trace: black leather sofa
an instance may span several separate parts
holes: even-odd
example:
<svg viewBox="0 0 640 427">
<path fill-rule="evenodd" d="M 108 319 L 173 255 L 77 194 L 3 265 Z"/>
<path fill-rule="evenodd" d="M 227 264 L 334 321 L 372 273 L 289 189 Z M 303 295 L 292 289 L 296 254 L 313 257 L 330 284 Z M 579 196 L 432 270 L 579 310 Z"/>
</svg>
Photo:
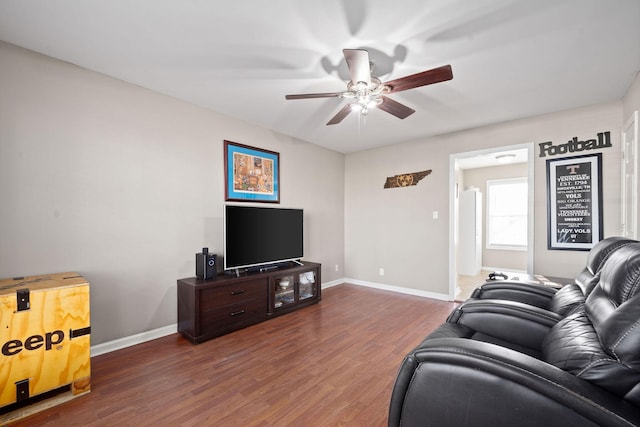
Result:
<svg viewBox="0 0 640 427">
<path fill-rule="evenodd" d="M 585 267 L 575 278 L 574 283 L 565 284 L 561 289 L 540 285 L 533 285 L 517 281 L 503 280 L 487 282 L 475 289 L 471 295 L 470 299 L 495 299 L 515 301 L 533 305 L 564 316 L 571 312 L 573 308 L 583 303 L 597 283 L 598 279 L 598 274 L 605 262 L 616 249 L 639 241 L 616 236 L 604 239 L 595 244 L 589 253 Z"/>
<path fill-rule="evenodd" d="M 513 301 L 497 300 L 479 300 L 466 302 L 452 312 L 447 321 L 431 334 L 405 357 L 398 372 L 391 396 L 388 425 L 394 426 L 640 426 L 640 242 L 621 246 L 610 254 L 598 274 L 599 280 L 584 302 L 565 317 L 542 308 Z"/>
</svg>

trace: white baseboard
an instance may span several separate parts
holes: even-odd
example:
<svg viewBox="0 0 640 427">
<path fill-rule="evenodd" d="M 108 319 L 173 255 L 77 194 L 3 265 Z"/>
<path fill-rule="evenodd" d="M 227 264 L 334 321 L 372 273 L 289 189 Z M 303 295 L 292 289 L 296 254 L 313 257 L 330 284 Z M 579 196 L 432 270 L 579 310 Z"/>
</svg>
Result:
<svg viewBox="0 0 640 427">
<path fill-rule="evenodd" d="M 391 285 L 382 284 L 373 282 L 362 281 L 357 279 L 345 278 L 344 281 L 351 284 L 395 292 L 428 298 L 436 299 L 446 301 L 453 301 L 448 294 L 444 294 L 425 291 Z"/>
<path fill-rule="evenodd" d="M 341 284 L 345 283 L 345 279 L 343 277 L 342 279 L 332 280 L 334 281 L 324 283 L 321 285 L 321 289 L 325 289 L 331 287 Z"/>
<path fill-rule="evenodd" d="M 177 324 L 173 324 L 164 327 L 144 332 L 93 346 L 91 348 L 90 352 L 92 357 L 107 353 L 128 347 L 166 336 L 177 332 Z"/>
</svg>

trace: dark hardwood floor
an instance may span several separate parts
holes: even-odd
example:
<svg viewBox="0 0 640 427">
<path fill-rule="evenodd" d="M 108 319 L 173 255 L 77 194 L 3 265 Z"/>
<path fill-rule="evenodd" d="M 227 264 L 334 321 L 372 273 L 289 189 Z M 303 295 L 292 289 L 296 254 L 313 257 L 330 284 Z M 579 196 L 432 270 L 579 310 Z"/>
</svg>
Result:
<svg viewBox="0 0 640 427">
<path fill-rule="evenodd" d="M 318 304 L 194 346 L 177 334 L 92 358 L 92 392 L 20 421 L 15 426 L 51 425 L 56 426 L 320 426 L 386 426 L 390 395 L 397 370 L 405 354 L 444 320 L 456 304 L 345 284 L 323 290 L 323 300 Z"/>
</svg>

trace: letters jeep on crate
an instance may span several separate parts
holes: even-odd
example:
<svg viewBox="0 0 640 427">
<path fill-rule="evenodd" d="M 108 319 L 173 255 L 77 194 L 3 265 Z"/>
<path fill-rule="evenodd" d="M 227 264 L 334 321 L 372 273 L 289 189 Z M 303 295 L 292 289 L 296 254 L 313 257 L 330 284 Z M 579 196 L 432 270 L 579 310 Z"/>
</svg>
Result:
<svg viewBox="0 0 640 427">
<path fill-rule="evenodd" d="M 0 280 L 0 346 L 2 361 L 0 365 L 0 377 L 5 382 L 0 392 L 0 422 L 4 412 L 15 404 L 28 403 L 32 397 L 56 390 L 67 391 L 70 398 L 90 391 L 90 332 L 89 283 L 77 273 L 59 273 L 50 275 L 23 277 Z"/>
</svg>

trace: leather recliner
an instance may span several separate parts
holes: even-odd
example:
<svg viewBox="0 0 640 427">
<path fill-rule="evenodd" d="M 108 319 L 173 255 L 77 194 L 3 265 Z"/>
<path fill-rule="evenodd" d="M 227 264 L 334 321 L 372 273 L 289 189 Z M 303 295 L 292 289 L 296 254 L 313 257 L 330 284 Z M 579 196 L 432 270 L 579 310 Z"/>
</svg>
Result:
<svg viewBox="0 0 640 427">
<path fill-rule="evenodd" d="M 583 303 L 597 283 L 599 272 L 606 261 L 616 250 L 629 244 L 638 243 L 638 241 L 621 237 L 610 237 L 597 242 L 589 253 L 585 267 L 575 278 L 574 283 L 566 284 L 559 289 L 542 285 L 536 285 L 510 280 L 487 282 L 475 289 L 471 295 L 470 299 L 496 299 L 514 301 L 536 306 L 556 313 L 564 317 L 568 314 L 577 306 Z"/>
<path fill-rule="evenodd" d="M 584 304 L 564 318 L 537 307 L 505 301 L 471 301 L 454 310 L 449 319 L 406 356 L 396 377 L 389 408 L 389 426 L 629 426 L 640 425 L 640 242 L 617 249 L 605 263 L 600 272 L 600 279 Z"/>
</svg>

